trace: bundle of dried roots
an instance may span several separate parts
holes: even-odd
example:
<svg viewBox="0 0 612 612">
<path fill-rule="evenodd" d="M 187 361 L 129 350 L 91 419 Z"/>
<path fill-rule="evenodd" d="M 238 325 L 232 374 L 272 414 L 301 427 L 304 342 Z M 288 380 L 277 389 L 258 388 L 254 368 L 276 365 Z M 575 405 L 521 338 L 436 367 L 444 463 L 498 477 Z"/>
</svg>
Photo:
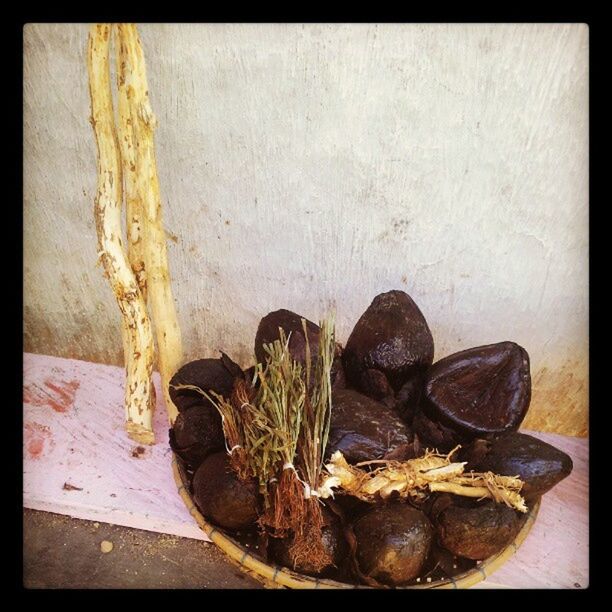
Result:
<svg viewBox="0 0 612 612">
<path fill-rule="evenodd" d="M 451 457 L 460 447 L 456 448 L 446 455 L 429 451 L 422 457 L 402 462 L 384 460 L 360 463 L 355 466 L 349 465 L 339 450 L 333 454 L 330 461 L 326 466 L 327 475 L 317 493 L 323 498 L 333 496 L 335 488 L 367 502 L 372 502 L 389 497 L 394 494 L 417 501 L 422 501 L 432 492 L 443 492 L 480 499 L 490 498 L 524 513 L 528 510 L 524 500 L 520 493 L 523 483 L 519 478 L 497 475 L 491 472 L 477 473 L 471 472 L 464 474 L 465 462 L 451 462 Z M 360 468 L 378 463 L 379 468 L 369 471 Z"/>
<path fill-rule="evenodd" d="M 311 564 L 317 572 L 332 562 L 327 549 L 323 544 L 323 522 L 322 507 L 317 490 L 322 478 L 324 456 L 330 429 L 332 402 L 331 369 L 335 351 L 335 339 L 333 315 L 322 322 L 318 350 L 315 360 L 311 360 L 311 352 L 306 325 L 306 321 L 302 320 L 306 342 L 305 379 L 307 390 L 302 414 L 300 434 L 297 451 L 300 467 L 303 474 L 305 516 L 294 528 L 295 536 L 290 552 L 295 565 L 303 562 Z"/>
<path fill-rule="evenodd" d="M 329 431 L 331 411 L 331 369 L 335 348 L 332 318 L 322 323 L 317 355 L 313 357 L 305 328 L 306 358 L 304 365 L 292 358 L 289 349 L 289 337 L 279 328 L 279 340 L 264 346 L 267 356 L 265 364 L 258 363 L 253 380 L 237 379 L 230 397 L 226 398 L 213 393 L 211 397 L 204 393 L 216 406 L 222 417 L 223 427 L 232 467 L 241 478 L 257 478 L 264 501 L 264 510 L 259 520 L 260 526 L 275 537 L 292 537 L 290 553 L 295 564 L 305 562 L 316 568 L 323 568 L 331 562 L 322 541 L 323 516 L 317 490 L 321 482 L 324 455 Z"/>
</svg>

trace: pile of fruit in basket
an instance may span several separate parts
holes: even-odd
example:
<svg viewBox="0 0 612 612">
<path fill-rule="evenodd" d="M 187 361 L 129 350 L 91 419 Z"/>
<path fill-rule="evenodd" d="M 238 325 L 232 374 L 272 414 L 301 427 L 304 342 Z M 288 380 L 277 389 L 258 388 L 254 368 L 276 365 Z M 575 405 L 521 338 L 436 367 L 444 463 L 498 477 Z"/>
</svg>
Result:
<svg viewBox="0 0 612 612">
<path fill-rule="evenodd" d="M 531 397 L 529 356 L 523 347 L 509 341 L 467 349 L 434 362 L 433 336 L 420 309 L 404 291 L 391 291 L 377 296 L 356 324 L 344 348 L 336 342 L 332 317 L 317 325 L 288 310 L 273 311 L 260 321 L 255 340 L 255 365 L 244 371 L 223 352 L 220 359 L 201 359 L 185 364 L 172 378 L 169 392 L 180 413 L 170 433 L 170 444 L 190 476 L 192 497 L 206 519 L 233 536 L 256 542 L 256 554 L 266 561 L 304 574 L 375 586 L 399 586 L 456 575 L 504 549 L 515 539 L 536 501 L 572 471 L 571 457 L 539 439 L 517 431 L 528 410 Z"/>
</svg>

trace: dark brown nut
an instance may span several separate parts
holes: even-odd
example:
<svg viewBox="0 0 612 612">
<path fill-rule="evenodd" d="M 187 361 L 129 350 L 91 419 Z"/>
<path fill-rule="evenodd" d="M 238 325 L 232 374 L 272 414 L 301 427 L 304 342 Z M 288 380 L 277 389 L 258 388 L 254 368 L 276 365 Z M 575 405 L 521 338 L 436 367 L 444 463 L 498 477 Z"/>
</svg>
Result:
<svg viewBox="0 0 612 612">
<path fill-rule="evenodd" d="M 437 517 L 440 513 L 440 512 L 453 505 L 454 501 L 456 500 L 455 496 L 447 493 L 432 493 L 427 499 L 421 508 L 425 512 L 435 526 L 437 523 Z"/>
<path fill-rule="evenodd" d="M 442 453 L 447 453 L 457 446 L 465 443 L 465 438 L 452 429 L 439 422 L 433 421 L 419 409 L 414 418 L 412 424 L 413 431 L 418 437 L 424 447 L 431 449 L 435 449 Z"/>
<path fill-rule="evenodd" d="M 360 516 L 369 511 L 372 507 L 371 503 L 363 501 L 358 498 L 348 494 L 344 494 L 340 489 L 334 496 L 333 502 L 340 510 L 343 514 L 347 522 L 351 522 Z"/>
<path fill-rule="evenodd" d="M 434 351 L 433 338 L 423 315 L 413 300 L 404 292 L 395 290 L 376 296 L 355 326 L 344 349 L 343 358 L 347 379 L 350 385 L 377 399 L 382 399 L 391 389 L 396 392 L 410 379 L 432 363 Z"/>
<path fill-rule="evenodd" d="M 420 573 L 426 576 L 430 573 L 440 573 L 444 576 L 454 576 L 473 569 L 476 564 L 475 561 L 455 556 L 446 549 L 440 546 L 434 537 L 430 550 L 429 556 Z"/>
<path fill-rule="evenodd" d="M 531 399 L 531 385 L 528 353 L 523 348 L 512 342 L 503 342 L 495 344 L 473 348 L 450 355 L 436 362 L 427 372 L 423 409 L 431 419 L 473 437 L 483 434 L 497 434 L 517 429 L 525 417 Z"/>
<path fill-rule="evenodd" d="M 395 402 L 395 408 L 403 419 L 409 424 L 411 424 L 418 410 L 424 387 L 424 374 L 417 374 L 402 386 L 396 395 Z"/>
<path fill-rule="evenodd" d="M 393 400 L 394 396 L 394 391 L 385 373 L 374 368 L 369 368 L 362 371 L 358 383 L 353 385 L 360 391 L 371 398 L 381 401 Z"/>
<path fill-rule="evenodd" d="M 525 482 L 520 494 L 527 500 L 531 500 L 543 495 L 571 473 L 573 466 L 572 459 L 567 454 L 553 446 L 527 434 L 512 432 L 499 437 L 491 443 L 489 453 L 478 463 L 477 470 L 482 471 L 491 471 L 500 475 L 517 476 Z"/>
<path fill-rule="evenodd" d="M 461 448 L 453 459 L 460 462 L 466 462 L 465 471 L 476 471 L 479 465 L 488 453 L 491 447 L 492 439 L 476 438 Z"/>
<path fill-rule="evenodd" d="M 196 404 L 179 413 L 170 434 L 170 446 L 192 469 L 196 469 L 209 454 L 223 449 L 225 444 L 221 418 L 217 410 L 209 404 Z"/>
<path fill-rule="evenodd" d="M 335 357 L 333 361 L 330 375 L 332 383 L 332 389 L 335 390 L 342 389 L 346 388 L 346 381 L 342 363 L 342 359 L 339 357 Z"/>
<path fill-rule="evenodd" d="M 199 392 L 190 390 L 176 390 L 173 385 L 192 385 L 198 387 L 207 393 L 213 391 L 225 397 L 229 397 L 233 387 L 234 380 L 243 375 L 239 366 L 223 353 L 220 359 L 209 358 L 196 360 L 188 363 L 181 367 L 174 375 L 170 381 L 169 388 L 170 397 L 179 411 L 185 410 L 191 406 L 209 402 Z"/>
<path fill-rule="evenodd" d="M 408 460 L 422 457 L 426 453 L 426 448 L 422 443 L 418 436 L 413 434 L 412 441 L 406 444 L 401 445 L 392 450 L 387 452 L 384 457 L 385 460 L 407 461 Z"/>
<path fill-rule="evenodd" d="M 255 341 L 255 355 L 258 363 L 266 363 L 267 354 L 264 349 L 264 345 L 272 343 L 279 339 L 279 328 L 282 328 L 289 339 L 289 351 L 294 360 L 304 363 L 306 358 L 306 341 L 303 331 L 302 318 L 305 319 L 310 347 L 311 355 L 316 355 L 320 336 L 320 329 L 318 325 L 291 311 L 282 309 L 270 313 L 261 319 L 257 331 Z"/>
<path fill-rule="evenodd" d="M 322 531 L 322 541 L 324 549 L 331 559 L 331 563 L 318 571 L 310 562 L 298 560 L 294 565 L 290 552 L 292 537 L 282 538 L 269 538 L 268 551 L 276 562 L 297 572 L 313 576 L 328 577 L 344 563 L 348 553 L 348 545 L 345 539 L 341 523 L 338 517 L 327 508 L 323 508 L 323 517 L 324 525 Z"/>
<path fill-rule="evenodd" d="M 483 502 L 478 502 L 459 500 L 455 498 L 451 504 L 434 514 L 440 544 L 454 554 L 463 557 L 474 560 L 482 560 L 499 552 L 511 543 L 518 533 L 523 523 L 522 514 L 502 504 L 498 504 L 491 500 Z"/>
<path fill-rule="evenodd" d="M 381 403 L 350 389 L 339 389 L 333 392 L 330 432 L 326 452 L 328 457 L 339 449 L 348 462 L 353 464 L 358 462 L 379 459 L 401 446 L 412 443 L 413 439 L 410 429 L 393 410 Z"/>
<path fill-rule="evenodd" d="M 355 521 L 353 528 L 357 543 L 357 560 L 361 572 L 381 583 L 394 586 L 404 584 L 418 576 L 428 555 L 433 535 L 433 529 L 429 520 L 423 512 L 407 504 L 396 502 L 380 505 L 375 505 L 372 510 Z"/>
<path fill-rule="evenodd" d="M 256 371 L 256 366 L 254 365 L 247 368 L 244 372 L 244 376 L 245 380 L 250 381 L 252 382 L 254 378 Z"/>
<path fill-rule="evenodd" d="M 192 484 L 194 498 L 202 514 L 218 526 L 231 530 L 247 529 L 256 523 L 260 507 L 257 484 L 255 480 L 241 481 L 230 467 L 228 454 L 224 451 L 209 455 L 202 463 L 195 473 Z"/>
</svg>

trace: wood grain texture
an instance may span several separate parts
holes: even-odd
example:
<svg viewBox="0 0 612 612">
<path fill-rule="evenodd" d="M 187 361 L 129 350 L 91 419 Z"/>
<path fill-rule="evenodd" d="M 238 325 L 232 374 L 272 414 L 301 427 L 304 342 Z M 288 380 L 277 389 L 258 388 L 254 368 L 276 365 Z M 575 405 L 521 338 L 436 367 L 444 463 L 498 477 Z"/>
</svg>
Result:
<svg viewBox="0 0 612 612">
<path fill-rule="evenodd" d="M 214 355 L 223 348 L 244 365 L 250 361 L 257 322 L 270 310 L 286 307 L 315 320 L 336 306 L 339 340 L 345 342 L 355 322 L 377 293 L 398 287 L 411 293 L 433 329 L 437 358 L 465 348 L 505 340 L 520 342 L 531 354 L 534 394 L 527 427 L 583 435 L 587 432 L 588 376 L 588 27 L 580 24 L 434 25 L 302 24 L 139 24 L 149 68 L 150 101 L 158 118 L 157 153 L 173 287 L 187 359 Z M 28 351 L 121 364 L 120 319 L 96 262 L 92 207 L 95 190 L 95 149 L 90 129 L 85 63 L 86 25 L 30 24 L 24 30 L 25 347 Z"/>
<path fill-rule="evenodd" d="M 154 421 L 157 445 L 139 450 L 123 431 L 123 389 L 125 378 L 122 368 L 40 355 L 26 354 L 24 358 L 24 507 L 50 511 L 85 519 L 102 521 L 142 529 L 207 540 L 178 495 L 171 468 L 171 454 L 167 441 L 167 423 L 160 399 Z M 574 588 L 588 586 L 588 440 L 536 432 L 538 437 L 562 449 L 573 457 L 574 467 L 573 473 L 545 496 L 536 523 L 528 537 L 514 557 L 485 582 L 515 588 Z M 157 397 L 161 398 L 159 378 L 156 374 Z"/>
</svg>

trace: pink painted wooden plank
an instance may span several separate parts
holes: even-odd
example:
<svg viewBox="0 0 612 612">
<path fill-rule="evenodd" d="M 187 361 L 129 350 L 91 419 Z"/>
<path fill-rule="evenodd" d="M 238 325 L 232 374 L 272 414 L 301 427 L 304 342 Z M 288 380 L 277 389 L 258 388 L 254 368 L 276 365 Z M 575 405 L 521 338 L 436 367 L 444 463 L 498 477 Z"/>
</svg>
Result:
<svg viewBox="0 0 612 612">
<path fill-rule="evenodd" d="M 60 513 L 79 518 L 99 521 L 204 540 L 208 540 L 189 514 L 176 490 L 171 468 L 171 452 L 168 445 L 168 428 L 158 374 L 154 380 L 158 398 L 154 422 L 157 444 L 143 448 L 143 454 L 136 453 L 137 445 L 127 437 L 124 427 L 123 391 L 125 376 L 122 368 L 40 355 L 25 354 L 24 362 L 24 507 Z"/>
<path fill-rule="evenodd" d="M 208 540 L 194 522 L 177 493 L 170 466 L 171 456 L 167 437 L 168 429 L 157 374 L 155 380 L 158 402 L 154 424 L 157 444 L 134 457 L 137 445 L 127 438 L 124 429 L 123 395 L 124 373 L 122 368 L 27 353 L 24 357 L 24 506 L 83 518 L 203 540 Z M 576 588 L 588 586 L 588 440 L 529 432 L 568 452 L 574 461 L 574 471 L 570 476 L 544 497 L 539 517 L 527 539 L 513 558 L 482 584 L 482 588 L 498 585 L 511 588 L 554 587 Z"/>
</svg>

